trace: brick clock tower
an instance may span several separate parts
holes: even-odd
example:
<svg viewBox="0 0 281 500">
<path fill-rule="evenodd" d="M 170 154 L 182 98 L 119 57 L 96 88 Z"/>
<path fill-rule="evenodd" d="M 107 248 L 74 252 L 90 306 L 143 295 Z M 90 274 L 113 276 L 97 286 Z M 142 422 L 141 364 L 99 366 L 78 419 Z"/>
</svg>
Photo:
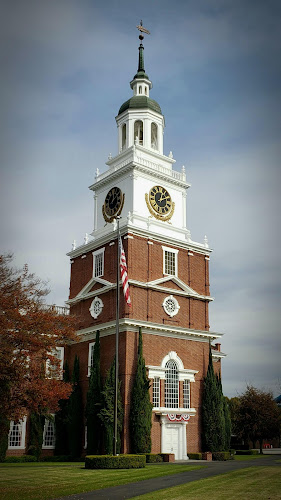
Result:
<svg viewBox="0 0 281 500">
<path fill-rule="evenodd" d="M 174 453 L 176 459 L 186 459 L 188 452 L 196 452 L 201 450 L 201 411 L 203 379 L 207 371 L 210 342 L 220 338 L 221 334 L 210 331 L 208 309 L 211 298 L 209 292 L 209 261 L 211 252 L 206 237 L 203 244 L 192 241 L 190 232 L 186 226 L 186 198 L 188 185 L 184 167 L 180 172 L 174 169 L 173 155 L 165 156 L 163 150 L 164 117 L 158 103 L 149 97 L 153 85 L 144 69 L 142 35 L 140 35 L 138 70 L 130 84 L 134 95 L 121 106 L 116 118 L 118 137 L 118 155 L 109 158 L 106 171 L 100 174 L 97 168 L 95 183 L 89 187 L 94 196 L 94 228 L 89 239 L 85 237 L 85 244 L 70 251 L 71 273 L 69 304 L 71 312 L 80 318 L 79 342 L 67 348 L 66 353 L 71 367 L 76 353 L 79 357 L 81 382 L 85 400 L 96 333 L 100 330 L 101 352 L 101 371 L 103 379 L 115 355 L 117 247 L 117 230 L 116 217 L 120 215 L 120 230 L 127 261 L 131 301 L 131 308 L 127 305 L 121 290 L 120 314 L 119 369 L 124 409 L 124 427 L 121 452 L 130 453 L 129 418 L 131 390 L 136 368 L 139 327 L 143 335 L 143 353 L 151 385 L 152 417 L 152 452 Z M 218 342 L 212 349 L 215 370 L 219 373 L 222 355 Z"/>
</svg>

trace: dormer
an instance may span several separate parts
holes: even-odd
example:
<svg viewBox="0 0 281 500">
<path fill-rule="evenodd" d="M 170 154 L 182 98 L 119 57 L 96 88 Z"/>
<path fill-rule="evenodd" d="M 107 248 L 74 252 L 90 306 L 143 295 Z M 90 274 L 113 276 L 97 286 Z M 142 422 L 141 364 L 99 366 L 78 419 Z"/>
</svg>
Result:
<svg viewBox="0 0 281 500">
<path fill-rule="evenodd" d="M 140 42 L 139 51 L 139 55 L 138 70 L 132 81 L 130 82 L 130 86 L 133 91 L 133 96 L 120 107 L 116 120 L 118 129 L 118 152 L 120 153 L 135 144 L 142 146 L 148 150 L 163 154 L 163 148 L 164 118 L 159 104 L 148 96 L 152 87 L 152 83 L 145 72 L 144 65 L 143 44 Z"/>
</svg>

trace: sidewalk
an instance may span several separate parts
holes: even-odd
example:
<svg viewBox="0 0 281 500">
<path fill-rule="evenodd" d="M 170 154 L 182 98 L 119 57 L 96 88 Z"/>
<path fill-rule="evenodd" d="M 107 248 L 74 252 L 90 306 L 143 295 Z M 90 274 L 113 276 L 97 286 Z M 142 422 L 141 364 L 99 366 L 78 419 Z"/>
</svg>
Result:
<svg viewBox="0 0 281 500">
<path fill-rule="evenodd" d="M 61 498 L 57 500 L 118 500 L 129 499 L 139 495 L 145 494 L 150 492 L 175 486 L 226 473 L 253 466 L 281 466 L 276 461 L 281 459 L 281 451 L 279 455 L 267 456 L 263 458 L 256 459 L 238 462 L 239 461 L 213 462 L 190 460 L 186 462 L 177 462 L 183 464 L 196 464 L 204 465 L 204 468 L 185 472 L 169 476 L 151 479 L 114 487 L 97 490 L 85 493 L 76 494 Z"/>
</svg>

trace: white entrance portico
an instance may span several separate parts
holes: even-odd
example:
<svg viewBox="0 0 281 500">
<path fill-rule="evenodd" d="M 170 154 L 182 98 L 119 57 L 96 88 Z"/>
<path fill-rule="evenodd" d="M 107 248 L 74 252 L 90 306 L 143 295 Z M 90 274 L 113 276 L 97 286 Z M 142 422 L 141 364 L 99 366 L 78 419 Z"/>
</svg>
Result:
<svg viewBox="0 0 281 500">
<path fill-rule="evenodd" d="M 186 431 L 187 420 L 181 420 L 179 421 L 175 419 L 170 420 L 170 415 L 161 415 L 161 453 L 173 453 L 176 460 L 187 460 Z M 171 417 L 176 417 L 175 415 L 171 415 Z"/>
</svg>

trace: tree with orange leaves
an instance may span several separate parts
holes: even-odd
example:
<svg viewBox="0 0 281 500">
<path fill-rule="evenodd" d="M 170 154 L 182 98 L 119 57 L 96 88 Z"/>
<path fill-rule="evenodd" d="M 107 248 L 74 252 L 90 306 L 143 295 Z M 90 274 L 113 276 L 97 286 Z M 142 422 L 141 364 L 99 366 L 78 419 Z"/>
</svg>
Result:
<svg viewBox="0 0 281 500">
<path fill-rule="evenodd" d="M 72 389 L 71 384 L 62 381 L 60 362 L 56 355 L 56 348 L 75 340 L 75 318 L 66 315 L 58 314 L 54 308 L 47 307 L 43 300 L 49 292 L 44 282 L 33 274 L 29 273 L 27 265 L 21 270 L 12 267 L 12 255 L 1 255 L 0 260 L 0 404 L 1 408 L 0 423 L 0 439 L 7 431 L 6 420 L 18 420 L 30 411 L 46 415 L 57 410 L 59 400 L 68 398 Z M 46 377 L 46 365 L 49 365 L 49 372 Z"/>
</svg>

